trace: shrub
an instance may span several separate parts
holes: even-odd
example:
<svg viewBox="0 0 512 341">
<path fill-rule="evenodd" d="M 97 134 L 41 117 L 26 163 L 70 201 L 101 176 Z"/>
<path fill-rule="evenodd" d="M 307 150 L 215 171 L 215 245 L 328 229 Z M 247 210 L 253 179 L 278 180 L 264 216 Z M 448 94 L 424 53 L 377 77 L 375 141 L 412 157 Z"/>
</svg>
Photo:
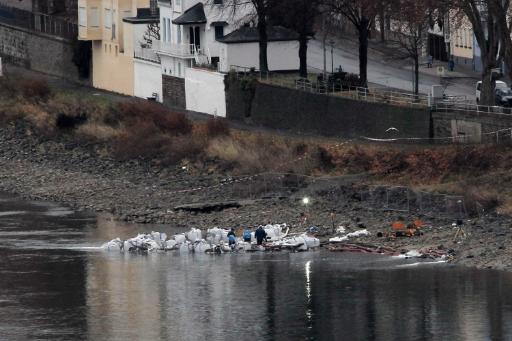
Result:
<svg viewBox="0 0 512 341">
<path fill-rule="evenodd" d="M 113 139 L 119 135 L 119 130 L 116 129 L 110 126 L 99 123 L 94 123 L 88 122 L 78 127 L 76 132 L 78 136 L 87 140 L 96 141 L 105 141 Z"/>
<path fill-rule="evenodd" d="M 207 119 L 206 129 L 206 133 L 208 137 L 227 136 L 231 135 L 230 134 L 230 129 L 229 125 L 225 119 L 223 119 L 216 117 L 211 117 Z"/>
<path fill-rule="evenodd" d="M 46 80 L 41 78 L 26 78 L 20 80 L 19 84 L 22 94 L 25 98 L 30 99 L 37 101 L 47 101 L 51 94 L 51 90 Z"/>
<path fill-rule="evenodd" d="M 61 113 L 57 115 L 56 122 L 56 127 L 63 130 L 67 130 L 76 128 L 79 125 L 83 123 L 88 119 L 85 115 L 71 115 L 63 113 Z"/>
<path fill-rule="evenodd" d="M 119 103 L 118 107 L 117 118 L 113 117 L 109 117 L 109 120 L 114 121 L 127 122 L 128 125 L 139 125 L 141 122 L 153 124 L 156 129 L 163 133 L 166 133 L 174 135 L 186 135 L 191 133 L 193 127 L 191 122 L 184 113 L 171 112 L 161 105 L 153 102 L 145 101 L 128 101 Z"/>
</svg>

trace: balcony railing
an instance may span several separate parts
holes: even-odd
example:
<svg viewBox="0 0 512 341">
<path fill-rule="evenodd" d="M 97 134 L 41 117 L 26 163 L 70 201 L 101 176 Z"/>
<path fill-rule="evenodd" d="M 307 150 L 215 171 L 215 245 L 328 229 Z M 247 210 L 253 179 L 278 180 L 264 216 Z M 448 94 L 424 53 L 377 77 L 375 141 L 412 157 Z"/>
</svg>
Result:
<svg viewBox="0 0 512 341">
<path fill-rule="evenodd" d="M 195 52 L 196 52 L 196 48 L 194 44 L 177 44 L 159 41 L 154 41 L 154 49 L 162 53 L 167 54 L 178 57 L 189 58 L 194 58 Z"/>
<path fill-rule="evenodd" d="M 151 48 L 136 48 L 134 51 L 134 58 L 152 62 L 160 64 L 160 58 L 157 54 L 155 50 Z"/>
</svg>

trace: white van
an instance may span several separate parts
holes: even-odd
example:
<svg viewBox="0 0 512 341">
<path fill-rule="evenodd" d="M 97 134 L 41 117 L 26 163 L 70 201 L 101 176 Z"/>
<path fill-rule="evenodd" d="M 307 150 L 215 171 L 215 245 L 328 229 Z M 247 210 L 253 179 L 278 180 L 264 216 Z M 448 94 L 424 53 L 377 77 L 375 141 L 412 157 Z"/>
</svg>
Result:
<svg viewBox="0 0 512 341">
<path fill-rule="evenodd" d="M 476 99 L 477 105 L 480 101 L 481 91 L 482 83 L 483 82 L 479 81 L 476 84 Z M 508 89 L 508 87 L 506 83 L 502 81 L 496 81 L 495 84 L 495 89 L 506 90 Z"/>
</svg>

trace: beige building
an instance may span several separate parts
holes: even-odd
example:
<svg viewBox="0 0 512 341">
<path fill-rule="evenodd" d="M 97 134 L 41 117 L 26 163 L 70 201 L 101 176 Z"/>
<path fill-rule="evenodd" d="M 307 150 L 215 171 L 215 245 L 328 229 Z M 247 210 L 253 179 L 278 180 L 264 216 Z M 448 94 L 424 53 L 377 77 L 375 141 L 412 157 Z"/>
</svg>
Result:
<svg viewBox="0 0 512 341">
<path fill-rule="evenodd" d="M 156 6 L 150 6 L 150 0 L 78 0 L 79 40 L 92 40 L 92 82 L 94 87 L 129 95 L 134 95 L 134 54 L 143 42 L 143 36 L 149 25 L 159 22 L 159 15 Z"/>
<path fill-rule="evenodd" d="M 454 60 L 456 64 L 468 65 L 471 66 L 473 62 L 474 54 L 474 36 L 472 28 L 470 24 L 465 20 L 457 27 L 452 29 L 450 33 L 450 50 Z"/>
</svg>

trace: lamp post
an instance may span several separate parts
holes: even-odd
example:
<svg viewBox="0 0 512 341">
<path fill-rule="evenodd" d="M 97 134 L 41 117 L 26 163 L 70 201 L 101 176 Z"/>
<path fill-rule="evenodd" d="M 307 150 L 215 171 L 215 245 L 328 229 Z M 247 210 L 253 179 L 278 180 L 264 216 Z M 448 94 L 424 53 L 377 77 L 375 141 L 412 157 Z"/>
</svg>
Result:
<svg viewBox="0 0 512 341">
<path fill-rule="evenodd" d="M 335 41 L 330 39 L 329 44 L 331 48 L 331 74 L 335 73 L 334 72 L 334 65 L 333 54 L 333 50 L 335 43 Z"/>
</svg>

